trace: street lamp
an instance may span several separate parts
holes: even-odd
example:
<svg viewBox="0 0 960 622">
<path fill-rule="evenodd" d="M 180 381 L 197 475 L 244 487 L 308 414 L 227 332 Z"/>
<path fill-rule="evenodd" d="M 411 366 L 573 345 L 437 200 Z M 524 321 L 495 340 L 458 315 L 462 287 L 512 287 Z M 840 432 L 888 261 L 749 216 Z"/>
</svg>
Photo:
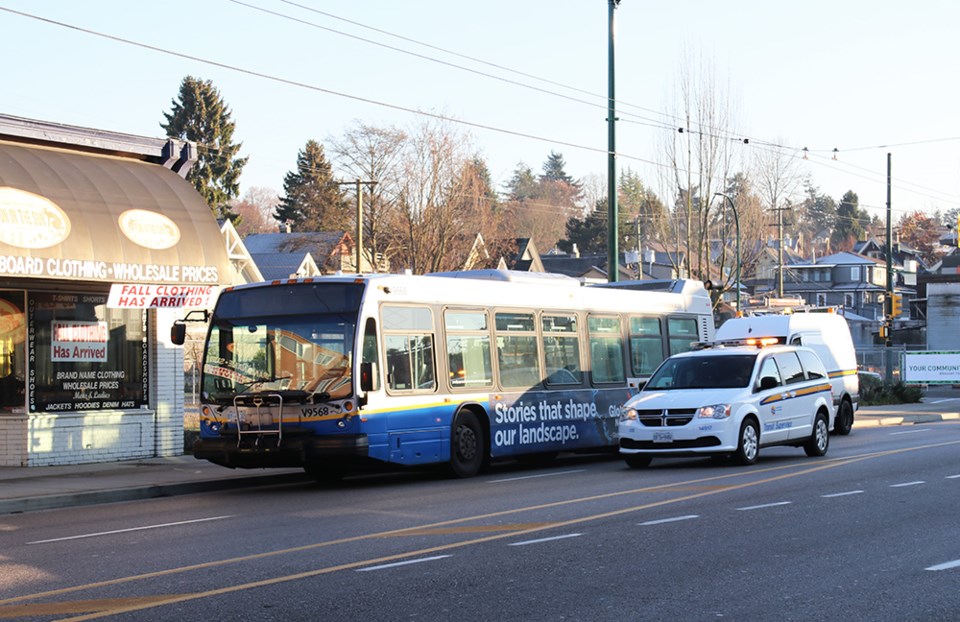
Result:
<svg viewBox="0 0 960 622">
<path fill-rule="evenodd" d="M 733 201 L 731 197 L 727 194 L 718 192 L 713 196 L 720 196 L 725 198 L 734 216 L 736 232 L 736 290 L 735 307 L 738 317 L 740 313 L 740 291 L 741 271 L 740 228 L 738 214 Z"/>
</svg>

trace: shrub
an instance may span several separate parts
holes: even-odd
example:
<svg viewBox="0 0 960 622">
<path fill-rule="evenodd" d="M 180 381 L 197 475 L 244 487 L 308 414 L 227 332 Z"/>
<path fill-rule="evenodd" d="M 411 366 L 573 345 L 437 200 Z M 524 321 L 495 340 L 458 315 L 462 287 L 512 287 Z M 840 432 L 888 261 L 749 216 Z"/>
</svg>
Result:
<svg viewBox="0 0 960 622">
<path fill-rule="evenodd" d="M 895 383 L 886 383 L 874 374 L 868 374 L 860 373 L 859 377 L 860 385 L 860 399 L 862 405 L 878 405 L 904 403 L 915 403 L 920 402 L 923 393 L 921 387 L 914 385 L 907 385 L 899 381 Z"/>
</svg>

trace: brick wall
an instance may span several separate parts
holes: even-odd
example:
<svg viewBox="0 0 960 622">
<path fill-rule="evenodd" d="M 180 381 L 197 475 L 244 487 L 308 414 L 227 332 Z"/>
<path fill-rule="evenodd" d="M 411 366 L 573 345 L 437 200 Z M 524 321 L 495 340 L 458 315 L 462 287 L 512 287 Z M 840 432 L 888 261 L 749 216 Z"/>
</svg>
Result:
<svg viewBox="0 0 960 622">
<path fill-rule="evenodd" d="M 27 415 L 6 415 L 0 416 L 0 466 L 9 466 L 16 467 L 27 466 Z"/>
<path fill-rule="evenodd" d="M 184 454 L 184 393 L 183 389 L 184 369 L 183 348 L 172 344 L 169 340 L 171 327 L 175 319 L 181 317 L 183 311 L 179 309 L 162 309 L 154 311 L 156 320 L 150 322 L 150 343 L 154 343 L 151 362 L 151 405 L 157 413 L 156 428 L 156 456 L 172 456 Z"/>
</svg>

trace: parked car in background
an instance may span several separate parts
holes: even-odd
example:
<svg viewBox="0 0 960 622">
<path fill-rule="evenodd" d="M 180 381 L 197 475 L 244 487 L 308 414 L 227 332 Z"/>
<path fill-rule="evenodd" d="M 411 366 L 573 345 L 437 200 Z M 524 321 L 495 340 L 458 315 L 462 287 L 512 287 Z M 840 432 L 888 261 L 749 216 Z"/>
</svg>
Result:
<svg viewBox="0 0 960 622">
<path fill-rule="evenodd" d="M 731 455 L 741 464 L 750 465 L 757 461 L 761 448 L 778 445 L 802 447 L 809 457 L 822 456 L 828 452 L 830 426 L 835 413 L 827 371 L 814 351 L 804 347 L 776 345 L 766 347 L 739 345 L 735 346 L 716 346 L 675 355 L 664 361 L 641 390 L 623 405 L 619 424 L 620 452 L 629 466 L 639 469 L 648 466 L 653 458 L 707 455 Z"/>
</svg>

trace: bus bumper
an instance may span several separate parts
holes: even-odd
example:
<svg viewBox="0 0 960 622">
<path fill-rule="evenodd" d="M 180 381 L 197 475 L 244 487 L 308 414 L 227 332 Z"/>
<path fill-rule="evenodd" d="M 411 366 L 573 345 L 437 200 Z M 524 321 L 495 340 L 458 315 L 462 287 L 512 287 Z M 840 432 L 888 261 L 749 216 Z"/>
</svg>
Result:
<svg viewBox="0 0 960 622">
<path fill-rule="evenodd" d="M 192 452 L 195 458 L 205 460 L 231 468 L 302 467 L 311 464 L 320 463 L 347 462 L 368 457 L 368 438 L 364 434 L 318 437 L 305 437 L 283 438 L 279 444 L 276 437 L 267 436 L 250 438 L 243 438 L 239 444 L 236 437 L 200 438 L 193 443 Z"/>
</svg>

